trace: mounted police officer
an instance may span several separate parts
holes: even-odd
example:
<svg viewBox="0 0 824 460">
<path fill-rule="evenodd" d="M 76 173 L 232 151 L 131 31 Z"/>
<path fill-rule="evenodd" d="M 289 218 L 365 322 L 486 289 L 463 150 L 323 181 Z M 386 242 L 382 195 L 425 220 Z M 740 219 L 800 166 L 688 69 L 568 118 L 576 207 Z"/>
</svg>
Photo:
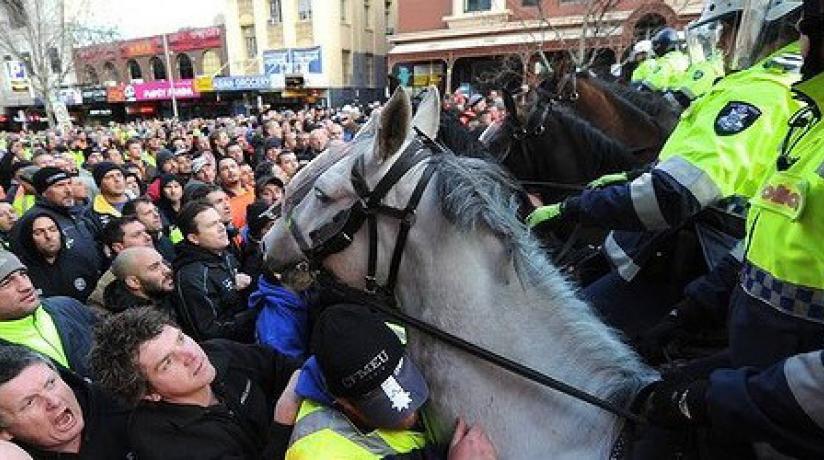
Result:
<svg viewBox="0 0 824 460">
<path fill-rule="evenodd" d="M 722 206 L 734 196 L 750 197 L 756 193 L 763 178 L 774 164 L 777 150 L 783 138 L 783 129 L 792 114 L 802 105 L 788 89 L 799 78 L 800 59 L 795 31 L 790 32 L 799 2 L 779 0 L 747 0 L 740 11 L 722 11 L 721 16 L 709 3 L 698 23 L 715 21 L 726 30 L 721 41 L 730 45 L 726 56 L 729 70 L 747 69 L 727 76 L 682 114 L 681 120 L 663 148 L 657 165 L 628 183 L 615 183 L 568 198 L 565 202 L 539 208 L 528 219 L 531 226 L 549 220 L 575 221 L 612 229 L 602 248 L 616 270 L 587 288 L 584 295 L 605 315 L 607 320 L 631 335 L 648 326 L 662 315 L 661 305 L 673 305 L 680 297 L 684 279 L 673 282 L 671 272 L 677 269 L 671 260 L 666 260 L 667 279 L 651 280 L 641 271 L 651 259 L 662 256 L 659 252 L 673 244 L 672 236 L 701 211 L 711 206 Z M 698 229 L 704 251 L 712 268 L 735 243 L 735 239 L 716 231 Z"/>
<path fill-rule="evenodd" d="M 652 39 L 652 47 L 654 52 L 657 57 L 655 70 L 644 80 L 643 85 L 648 89 L 654 91 L 666 91 L 673 87 L 676 82 L 680 79 L 689 66 L 689 59 L 680 49 L 678 34 L 675 29 L 669 27 L 665 27 L 658 32 Z"/>
<path fill-rule="evenodd" d="M 708 22 L 701 22 L 697 21 L 686 29 L 687 48 L 690 64 L 688 69 L 673 85 L 670 92 L 677 103 L 684 108 L 688 107 L 692 101 L 708 92 L 713 85 L 725 76 L 724 61 L 724 52 L 717 47 L 720 36 L 721 29 L 714 21 Z M 734 0 L 732 1 L 714 1 L 715 9 L 722 8 L 729 10 L 742 10 L 742 0 Z"/>
<path fill-rule="evenodd" d="M 659 383 L 646 404 L 646 416 L 651 422 L 674 427 L 702 426 L 729 439 L 744 443 L 767 442 L 775 449 L 798 458 L 824 458 L 824 309 L 824 164 L 824 124 L 821 120 L 824 103 L 824 6 L 820 0 L 805 0 L 803 17 L 798 26 L 801 36 L 801 52 L 804 56 L 803 79 L 792 88 L 807 104 L 792 116 L 780 146 L 780 154 L 772 163 L 751 203 L 747 224 L 746 250 L 740 282 L 734 291 L 729 323 L 732 369 L 716 370 L 708 379 L 690 382 L 669 379 Z"/>
<path fill-rule="evenodd" d="M 645 80 L 654 73 L 657 68 L 657 64 L 652 51 L 652 45 L 651 41 L 646 39 L 636 42 L 633 48 L 633 61 L 636 67 L 632 70 L 631 79 L 631 84 L 634 88 L 639 89 Z"/>
</svg>

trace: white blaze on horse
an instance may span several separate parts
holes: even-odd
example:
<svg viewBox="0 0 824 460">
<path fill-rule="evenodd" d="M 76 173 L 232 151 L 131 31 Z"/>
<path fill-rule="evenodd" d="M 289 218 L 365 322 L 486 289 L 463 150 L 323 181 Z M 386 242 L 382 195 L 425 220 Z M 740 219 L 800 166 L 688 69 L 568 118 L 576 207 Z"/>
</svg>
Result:
<svg viewBox="0 0 824 460">
<path fill-rule="evenodd" d="M 435 173 L 422 195 L 403 252 L 394 293 L 402 310 L 441 329 L 620 406 L 627 407 L 640 388 L 655 375 L 577 296 L 568 281 L 550 264 L 538 242 L 517 216 L 518 186 L 497 166 L 481 160 L 439 153 L 413 165 L 390 189 L 381 202 L 389 207 L 404 208 L 430 162 Z M 437 441 L 446 442 L 458 414 L 486 428 L 502 459 L 608 458 L 625 421 L 604 410 L 529 381 L 411 330 L 408 345 L 429 383 L 432 397 L 427 407 L 427 419 Z M 413 125 L 434 139 L 437 126 L 439 96 L 435 90 L 422 102 L 414 121 L 409 97 L 399 88 L 378 116 L 374 116 L 354 140 L 339 150 L 325 152 L 296 175 L 287 189 L 283 215 L 264 239 L 264 255 L 269 268 L 285 269 L 306 260 L 305 250 L 323 242 L 333 227 L 342 226 L 348 211 L 361 200 L 355 183 L 363 183 L 372 191 L 416 137 Z M 364 289 L 370 240 L 365 223 L 354 233 L 351 243 L 339 252 L 323 257 L 323 267 L 349 286 Z M 387 280 L 400 220 L 379 215 L 377 219 L 377 281 Z"/>
</svg>

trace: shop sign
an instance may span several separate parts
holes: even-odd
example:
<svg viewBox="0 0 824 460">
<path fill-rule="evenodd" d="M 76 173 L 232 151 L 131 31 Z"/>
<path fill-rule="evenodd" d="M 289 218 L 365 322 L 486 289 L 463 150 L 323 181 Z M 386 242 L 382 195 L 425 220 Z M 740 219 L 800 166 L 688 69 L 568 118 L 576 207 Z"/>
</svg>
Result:
<svg viewBox="0 0 824 460">
<path fill-rule="evenodd" d="M 112 110 L 107 108 L 98 108 L 94 109 L 89 109 L 88 112 L 89 116 L 108 117 L 112 115 Z"/>
<path fill-rule="evenodd" d="M 5 70 L 9 84 L 10 90 L 14 92 L 29 92 L 29 80 L 25 64 L 21 61 L 5 61 Z"/>
<path fill-rule="evenodd" d="M 120 85 L 109 87 L 106 88 L 106 98 L 107 102 L 112 103 L 126 102 L 125 93 L 125 85 L 120 84 Z"/>
<path fill-rule="evenodd" d="M 172 90 L 171 85 L 165 81 L 154 81 L 145 83 L 126 85 L 124 91 L 127 101 L 146 101 L 171 100 Z M 200 93 L 193 90 L 193 80 L 189 79 L 173 81 L 175 99 L 191 99 L 200 97 Z"/>
<path fill-rule="evenodd" d="M 213 76 L 196 76 L 193 82 L 193 90 L 200 93 L 207 92 L 211 92 L 215 91 L 213 80 Z"/>
<path fill-rule="evenodd" d="M 86 103 L 94 103 L 107 102 L 107 92 L 105 87 L 97 85 L 99 86 L 89 86 L 81 88 L 81 96 L 82 100 Z"/>
<path fill-rule="evenodd" d="M 272 83 L 270 77 L 266 75 L 254 75 L 252 76 L 215 77 L 213 80 L 214 90 L 217 91 L 245 91 L 271 89 L 272 87 Z"/>
<path fill-rule="evenodd" d="M 295 48 L 275 50 L 268 50 L 263 52 L 264 72 L 267 75 L 308 74 L 322 74 L 322 48 L 320 46 L 308 48 Z"/>
</svg>

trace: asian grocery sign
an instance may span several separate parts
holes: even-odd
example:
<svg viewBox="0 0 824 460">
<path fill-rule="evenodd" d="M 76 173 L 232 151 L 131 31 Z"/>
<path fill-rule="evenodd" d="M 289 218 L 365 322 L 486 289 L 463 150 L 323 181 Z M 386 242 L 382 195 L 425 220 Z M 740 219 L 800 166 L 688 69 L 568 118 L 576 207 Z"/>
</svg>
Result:
<svg viewBox="0 0 824 460">
<path fill-rule="evenodd" d="M 273 87 L 271 79 L 268 75 L 254 75 L 252 76 L 218 77 L 213 78 L 213 85 L 214 91 L 238 91 L 261 90 L 271 89 Z"/>
<path fill-rule="evenodd" d="M 263 53 L 264 71 L 265 75 L 308 74 L 322 74 L 322 52 L 321 47 L 313 47 L 311 48 L 296 48 L 276 50 L 268 50 Z"/>
</svg>

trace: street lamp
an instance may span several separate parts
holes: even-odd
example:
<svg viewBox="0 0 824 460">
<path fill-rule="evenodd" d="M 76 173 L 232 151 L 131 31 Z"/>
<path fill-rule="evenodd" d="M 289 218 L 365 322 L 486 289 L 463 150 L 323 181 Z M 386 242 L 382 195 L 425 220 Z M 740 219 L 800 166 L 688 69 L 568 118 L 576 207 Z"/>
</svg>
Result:
<svg viewBox="0 0 824 460">
<path fill-rule="evenodd" d="M 176 96 L 174 82 L 174 74 L 173 69 L 171 65 L 170 54 L 168 44 L 167 34 L 162 34 L 164 52 L 166 61 L 166 65 L 168 70 L 167 75 L 169 83 L 171 99 L 172 101 L 173 116 L 178 119 L 178 109 Z"/>
</svg>

